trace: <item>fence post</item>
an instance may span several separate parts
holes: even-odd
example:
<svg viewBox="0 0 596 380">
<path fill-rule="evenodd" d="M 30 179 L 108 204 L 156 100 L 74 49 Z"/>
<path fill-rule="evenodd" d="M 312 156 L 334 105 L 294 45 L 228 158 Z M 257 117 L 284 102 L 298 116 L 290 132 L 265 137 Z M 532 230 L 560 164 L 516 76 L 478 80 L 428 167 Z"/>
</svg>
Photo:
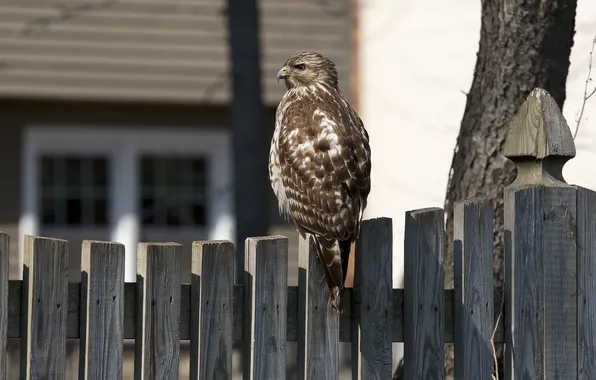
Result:
<svg viewBox="0 0 596 380">
<path fill-rule="evenodd" d="M 175 243 L 139 243 L 137 259 L 137 318 L 135 340 L 135 379 L 142 380 L 177 380 L 179 375 L 180 329 L 179 331 L 180 312 L 181 274 L 180 260 L 182 245 Z"/>
<path fill-rule="evenodd" d="M 270 236 L 272 237 L 247 238 L 245 248 L 245 274 L 244 291 L 245 305 L 244 312 L 245 320 L 244 339 L 246 347 L 244 352 L 245 366 L 244 375 L 247 380 L 271 379 L 282 380 L 286 378 L 287 303 L 288 242 L 288 238 L 281 236 Z"/>
<path fill-rule="evenodd" d="M 569 128 L 555 101 L 544 89 L 533 89 L 510 124 L 503 154 L 516 164 L 518 170 L 516 180 L 505 189 L 505 268 L 506 308 L 506 379 L 532 379 L 577 378 L 578 361 L 577 326 L 577 260 L 576 239 L 577 191 L 565 182 L 562 175 L 563 164 L 575 155 L 575 148 Z"/>
<path fill-rule="evenodd" d="M 455 296 L 454 315 L 455 379 L 490 379 L 494 369 L 493 349 L 490 339 L 495 326 L 494 310 L 493 259 L 493 205 L 491 199 L 478 199 L 455 203 L 454 213 L 454 290 Z"/>
<path fill-rule="evenodd" d="M 578 276 L 578 337 L 579 348 L 578 359 L 578 380 L 590 380 L 596 378 L 596 259 L 596 192 L 577 186 L 578 192 L 577 220 L 578 224 L 577 242 Z"/>
<path fill-rule="evenodd" d="M 89 380 L 95 379 L 99 380 L 106 379 L 121 380 L 123 375 L 123 330 L 124 308 L 124 269 L 125 265 L 124 246 L 118 243 L 102 242 L 85 240 L 82 245 L 81 276 L 81 300 L 80 304 L 81 320 L 79 366 L 80 379 Z"/>
<path fill-rule="evenodd" d="M 298 351 L 298 379 L 303 380 L 337 380 L 339 376 L 339 314 L 331 307 L 329 290 L 324 275 L 324 262 L 319 261 L 312 239 L 299 236 L 298 311 L 298 327 L 297 331 Z"/>
<path fill-rule="evenodd" d="M 192 270 L 190 336 L 191 348 L 190 379 L 195 380 L 207 380 L 232 379 L 232 342 L 233 324 L 234 260 L 235 252 L 233 243 L 229 241 L 194 241 L 192 251 Z"/>
<path fill-rule="evenodd" d="M 354 279 L 352 303 L 352 378 L 366 380 L 382 380 L 391 378 L 392 344 L 391 324 L 392 306 L 392 249 L 393 245 L 392 222 L 391 218 L 382 217 L 363 221 L 359 238 L 356 243 L 354 267 Z"/>
<path fill-rule="evenodd" d="M 429 379 L 440 380 L 444 378 L 444 292 L 444 272 L 443 268 L 444 252 L 444 210 L 439 208 L 429 208 L 406 212 L 404 262 L 405 266 L 404 291 L 404 370 L 406 379 Z"/>
<path fill-rule="evenodd" d="M 6 379 L 7 351 L 8 310 L 8 297 L 9 275 L 9 257 L 10 239 L 9 235 L 3 232 L 0 232 L 0 379 Z"/>
<path fill-rule="evenodd" d="M 38 237 L 26 234 L 24 242 L 24 250 L 25 254 L 24 263 L 22 297 L 22 310 L 21 315 L 27 319 L 21 322 L 21 342 L 25 342 L 21 346 L 21 378 L 28 379 L 61 380 L 65 379 L 66 349 L 66 320 L 68 308 L 68 279 L 67 274 L 68 252 L 68 242 L 64 240 Z"/>
</svg>

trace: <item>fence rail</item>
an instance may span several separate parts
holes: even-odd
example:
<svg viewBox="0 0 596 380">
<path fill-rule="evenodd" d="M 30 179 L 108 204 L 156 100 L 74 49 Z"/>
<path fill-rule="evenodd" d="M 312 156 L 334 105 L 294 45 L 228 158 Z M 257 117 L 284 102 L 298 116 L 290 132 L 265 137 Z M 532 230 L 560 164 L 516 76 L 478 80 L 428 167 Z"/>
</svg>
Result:
<svg viewBox="0 0 596 380">
<path fill-rule="evenodd" d="M 532 92 L 512 122 L 505 149 L 507 157 L 517 163 L 517 180 L 505 189 L 505 290 L 493 288 L 493 202 L 489 197 L 457 203 L 454 214 L 455 289 L 443 289 L 444 211 L 440 207 L 408 211 L 405 216 L 405 276 L 403 289 L 392 289 L 392 219 L 380 218 L 364 221 L 356 248 L 353 288 L 346 290 L 344 314 L 337 314 L 331 307 L 321 265 L 310 240 L 299 240 L 298 286 L 288 286 L 288 238 L 279 236 L 249 238 L 245 243 L 245 285 L 234 285 L 234 245 L 227 241 L 199 241 L 193 243 L 191 263 L 182 263 L 180 243 L 139 243 L 136 283 L 124 283 L 124 246 L 114 242 L 83 241 L 80 283 L 67 282 L 68 241 L 52 238 L 25 236 L 23 281 L 8 280 L 9 236 L 0 232 L 0 379 L 6 378 L 6 338 L 21 338 L 21 376 L 28 379 L 61 380 L 65 377 L 66 338 L 80 338 L 79 373 L 81 379 L 122 380 L 123 339 L 135 339 L 135 379 L 178 379 L 180 340 L 190 340 L 190 379 L 232 379 L 232 343 L 243 342 L 244 379 L 285 379 L 286 341 L 296 341 L 299 379 L 338 379 L 339 342 L 351 342 L 354 379 L 391 379 L 391 342 L 404 342 L 405 379 L 443 379 L 444 342 L 454 342 L 456 378 L 490 380 L 494 370 L 493 343 L 506 343 L 506 379 L 596 379 L 596 192 L 566 184 L 561 174 L 564 163 L 576 154 L 570 132 L 552 97 L 539 88 Z M 191 265 L 191 284 L 181 284 L 181 266 Z"/>
</svg>

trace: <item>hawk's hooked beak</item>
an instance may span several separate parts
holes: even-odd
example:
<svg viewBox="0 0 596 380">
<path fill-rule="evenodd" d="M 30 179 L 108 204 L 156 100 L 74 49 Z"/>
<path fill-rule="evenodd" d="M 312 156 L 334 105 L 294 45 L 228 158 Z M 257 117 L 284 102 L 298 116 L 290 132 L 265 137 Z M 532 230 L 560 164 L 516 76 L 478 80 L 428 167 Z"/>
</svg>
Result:
<svg viewBox="0 0 596 380">
<path fill-rule="evenodd" d="M 287 70 L 287 66 L 285 66 L 281 68 L 282 69 L 278 71 L 277 76 L 277 81 L 279 82 L 280 79 L 284 79 L 288 77 L 289 75 L 288 71 Z"/>
</svg>

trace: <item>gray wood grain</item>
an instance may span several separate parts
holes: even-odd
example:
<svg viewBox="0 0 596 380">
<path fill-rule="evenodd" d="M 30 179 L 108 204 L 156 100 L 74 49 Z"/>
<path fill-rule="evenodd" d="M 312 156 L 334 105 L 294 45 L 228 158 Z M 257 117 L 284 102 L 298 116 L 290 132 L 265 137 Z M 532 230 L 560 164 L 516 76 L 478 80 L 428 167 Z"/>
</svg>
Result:
<svg viewBox="0 0 596 380">
<path fill-rule="evenodd" d="M 244 284 L 246 291 L 244 295 L 245 303 L 245 357 L 245 368 L 244 373 L 248 380 L 284 380 L 286 376 L 286 360 L 287 282 L 288 260 L 288 238 L 281 236 L 273 236 L 258 238 L 247 238 L 245 246 L 245 270 L 246 276 Z"/>
<path fill-rule="evenodd" d="M 7 233 L 0 232 L 0 379 L 6 379 L 7 351 L 8 308 L 9 284 L 9 264 L 10 242 L 10 237 Z"/>
<path fill-rule="evenodd" d="M 571 132 L 556 102 L 546 90 L 539 88 L 535 88 L 521 105 L 516 115 L 510 123 L 507 137 L 502 153 L 509 158 L 515 157 L 543 159 L 549 156 L 554 156 L 571 158 L 575 157 L 576 151 Z"/>
<path fill-rule="evenodd" d="M 588 380 L 596 378 L 596 280 L 596 225 L 596 192 L 577 186 L 577 249 L 578 271 L 578 356 L 578 380 Z"/>
<path fill-rule="evenodd" d="M 454 210 L 454 250 L 455 332 L 454 338 L 455 344 L 454 368 L 456 379 L 485 379 L 490 380 L 494 370 L 493 349 L 490 340 L 495 322 L 494 315 L 493 252 L 493 205 L 491 199 L 480 199 L 456 203 Z"/>
<path fill-rule="evenodd" d="M 510 123 L 503 154 L 515 163 L 518 171 L 514 182 L 507 187 L 520 187 L 532 185 L 565 186 L 562 171 L 565 163 L 576 155 L 576 151 L 571 132 L 557 104 L 547 91 L 537 88 L 532 91 Z"/>
<path fill-rule="evenodd" d="M 356 243 L 354 266 L 354 279 L 352 305 L 352 310 L 356 312 L 355 324 L 353 320 L 353 333 L 357 334 L 357 338 L 352 340 L 352 352 L 357 354 L 351 361 L 357 361 L 358 365 L 352 367 L 352 378 L 360 378 L 364 380 L 378 380 L 391 378 L 392 351 L 391 332 L 392 328 L 390 315 L 392 308 L 392 243 L 393 239 L 392 230 L 392 220 L 388 218 L 376 218 L 363 221 L 359 238 Z"/>
<path fill-rule="evenodd" d="M 182 245 L 174 243 L 140 243 L 138 248 L 137 265 L 137 316 L 142 316 L 142 322 L 136 325 L 137 331 L 135 345 L 135 379 L 140 380 L 177 380 L 179 375 L 180 332 L 179 330 L 180 312 L 181 272 L 180 261 Z"/>
<path fill-rule="evenodd" d="M 198 288 L 191 288 L 192 299 L 191 310 L 191 369 L 190 378 L 198 380 L 221 380 L 232 379 L 233 308 L 234 278 L 234 262 L 235 252 L 233 243 L 228 241 L 198 241 L 193 243 L 192 266 L 193 285 L 197 282 Z"/>
<path fill-rule="evenodd" d="M 324 275 L 324 264 L 318 258 L 312 238 L 299 237 L 298 282 L 298 321 L 299 325 L 297 331 L 304 332 L 297 335 L 298 347 L 298 378 L 304 380 L 333 380 L 339 378 L 339 314 L 332 307 L 330 303 L 330 294 Z"/>
<path fill-rule="evenodd" d="M 444 214 L 441 208 L 429 208 L 406 212 L 405 235 L 405 251 L 404 261 L 405 267 L 404 290 L 404 371 L 406 379 L 434 379 L 439 380 L 444 378 L 444 312 L 445 308 L 444 295 L 444 274 L 443 269 L 444 247 Z"/>
<path fill-rule="evenodd" d="M 503 198 L 504 196 L 503 248 L 503 271 L 504 275 L 503 288 L 505 295 L 505 301 L 503 305 L 503 320 L 505 326 L 512 326 L 514 321 L 513 317 L 516 312 L 516 306 L 514 302 L 514 278 L 515 280 L 514 272 L 515 266 L 513 248 L 513 242 L 515 235 L 515 189 L 510 186 L 504 189 Z M 503 363 L 505 379 L 513 379 L 513 336 L 511 328 L 504 332 L 505 350 Z"/>
<path fill-rule="evenodd" d="M 124 245 L 117 243 L 102 242 L 85 240 L 82 245 L 81 270 L 81 349 L 79 357 L 79 367 L 80 379 L 91 380 L 121 380 L 123 375 L 123 343 L 124 311 Z"/>
<path fill-rule="evenodd" d="M 576 251 L 576 190 L 570 187 L 553 187 L 535 186 L 516 190 L 514 194 L 514 218 L 511 254 L 513 267 L 512 272 L 510 302 L 512 346 L 508 351 L 509 363 L 514 368 L 509 370 L 517 378 L 577 378 L 577 308 L 576 285 L 577 272 Z"/>
<path fill-rule="evenodd" d="M 23 298 L 23 314 L 27 319 L 22 326 L 23 331 L 22 336 L 25 343 L 21 348 L 21 378 L 27 380 L 61 380 L 65 379 L 66 341 L 66 321 L 68 305 L 68 279 L 67 275 L 68 253 L 68 242 L 64 240 L 37 237 L 26 234 L 24 244 Z"/>
<path fill-rule="evenodd" d="M 22 287 L 21 281 L 10 279 L 9 284 L 8 313 L 8 338 L 20 338 L 20 314 Z M 69 283 L 68 292 L 67 338 L 80 339 L 79 325 L 80 321 L 80 283 Z M 124 339 L 135 339 L 136 333 L 136 302 L 137 294 L 136 283 L 126 283 L 124 289 Z M 390 314 L 392 328 L 391 335 L 392 342 L 404 342 L 403 316 L 404 312 L 404 289 L 392 289 L 392 307 Z M 298 290 L 297 286 L 287 286 L 287 322 L 286 341 L 297 342 Z M 242 342 L 244 337 L 244 311 L 243 286 L 235 284 L 233 302 L 234 313 L 233 320 L 233 342 Z M 190 284 L 183 284 L 181 288 L 180 339 L 187 342 L 190 338 L 189 326 L 190 322 L 191 288 Z M 453 289 L 444 289 L 445 300 L 444 311 L 444 343 L 453 343 L 454 330 L 453 321 L 454 309 L 453 311 L 454 293 Z M 352 338 L 352 313 L 345 312 L 339 316 L 339 336 L 340 342 L 350 342 Z M 495 336 L 495 343 L 504 343 L 504 332 L 501 321 Z M 500 305 L 502 293 L 500 289 L 495 289 L 494 297 L 495 301 L 495 315 Z M 351 304 L 352 294 L 352 288 L 346 288 L 343 297 L 346 305 Z"/>
</svg>

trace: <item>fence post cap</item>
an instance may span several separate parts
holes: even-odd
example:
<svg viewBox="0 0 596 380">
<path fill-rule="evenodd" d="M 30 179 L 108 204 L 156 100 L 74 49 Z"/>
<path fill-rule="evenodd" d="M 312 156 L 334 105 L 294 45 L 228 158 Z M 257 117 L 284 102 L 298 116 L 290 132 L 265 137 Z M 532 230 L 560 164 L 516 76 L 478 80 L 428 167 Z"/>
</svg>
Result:
<svg viewBox="0 0 596 380">
<path fill-rule="evenodd" d="M 526 99 L 509 125 L 508 133 L 504 147 L 504 155 L 509 158 L 523 157 L 541 160 L 549 156 L 567 157 L 569 159 L 575 157 L 576 151 L 572 135 L 568 125 L 557 103 L 545 89 L 535 88 Z"/>
<path fill-rule="evenodd" d="M 543 185 L 553 185 L 557 186 L 566 185 L 562 175 L 562 169 L 565 163 L 576 155 L 576 151 L 572 135 L 568 125 L 557 103 L 547 91 L 541 88 L 535 88 L 521 105 L 518 111 L 508 126 L 508 132 L 502 153 L 516 164 L 518 171 L 515 181 L 509 186 Z"/>
</svg>

